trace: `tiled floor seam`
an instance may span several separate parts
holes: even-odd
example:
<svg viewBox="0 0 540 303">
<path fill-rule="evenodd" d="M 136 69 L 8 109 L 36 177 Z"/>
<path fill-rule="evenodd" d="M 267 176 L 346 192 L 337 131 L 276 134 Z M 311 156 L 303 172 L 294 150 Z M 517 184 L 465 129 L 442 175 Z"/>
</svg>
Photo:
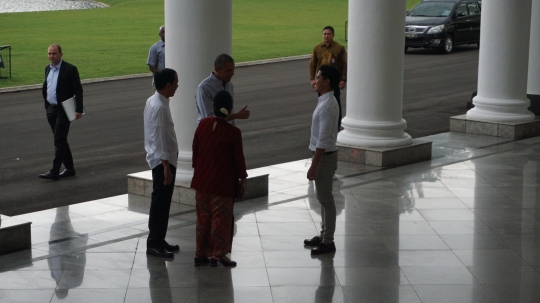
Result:
<svg viewBox="0 0 540 303">
<path fill-rule="evenodd" d="M 130 270 L 130 273 L 125 291 L 123 303 L 124 302 L 128 299 L 127 298 L 128 292 L 133 272 L 133 270 L 135 267 L 135 261 L 137 254 L 138 249 L 140 244 L 140 237 L 139 240 L 138 240 L 134 255 L 133 256 L 133 261 L 132 266 Z"/>
</svg>

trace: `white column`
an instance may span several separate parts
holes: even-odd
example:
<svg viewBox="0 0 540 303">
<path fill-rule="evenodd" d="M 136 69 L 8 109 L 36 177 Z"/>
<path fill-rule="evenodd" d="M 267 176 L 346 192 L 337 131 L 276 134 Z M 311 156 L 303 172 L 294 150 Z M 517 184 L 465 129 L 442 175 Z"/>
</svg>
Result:
<svg viewBox="0 0 540 303">
<path fill-rule="evenodd" d="M 529 39 L 531 20 L 531 0 L 512 1 L 508 0 L 483 0 L 481 26 L 481 35 L 479 57 L 478 84 L 478 94 L 473 100 L 474 108 L 468 111 L 466 119 L 497 122 L 524 122 L 534 120 L 534 114 L 527 109 L 531 103 L 526 97 L 529 50 Z"/>
<path fill-rule="evenodd" d="M 530 38 L 529 59 L 528 80 L 527 93 L 531 95 L 536 95 L 540 96 L 540 0 L 532 0 L 531 29 Z"/>
<path fill-rule="evenodd" d="M 166 67 L 171 68 L 177 71 L 179 80 L 179 87 L 170 104 L 179 146 L 179 156 L 177 170 L 177 180 L 183 182 L 190 182 L 193 175 L 193 170 L 191 166 L 192 156 L 192 142 L 197 123 L 197 113 L 195 105 L 195 92 L 198 85 L 203 79 L 209 76 L 213 69 L 213 62 L 216 56 L 222 53 L 232 54 L 232 0 L 165 0 L 166 52 Z"/>
<path fill-rule="evenodd" d="M 338 144 L 352 147 L 398 147 L 412 144 L 412 139 L 404 130 L 407 124 L 402 117 L 402 105 L 404 62 L 404 40 L 406 0 L 349 0 L 348 27 L 349 25 L 347 92 L 347 113 L 342 122 L 344 129 L 338 136 Z"/>
</svg>

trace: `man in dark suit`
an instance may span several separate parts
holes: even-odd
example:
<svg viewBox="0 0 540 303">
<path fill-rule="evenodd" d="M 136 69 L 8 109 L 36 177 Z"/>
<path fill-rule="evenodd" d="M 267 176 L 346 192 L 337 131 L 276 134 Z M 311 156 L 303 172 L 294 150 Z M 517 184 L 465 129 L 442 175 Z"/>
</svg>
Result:
<svg viewBox="0 0 540 303">
<path fill-rule="evenodd" d="M 75 172 L 72 155 L 67 141 L 70 125 L 70 121 L 67 116 L 61 103 L 74 96 L 76 101 L 75 118 L 78 119 L 82 117 L 83 109 L 83 91 L 78 71 L 76 67 L 62 60 L 62 51 L 60 45 L 54 44 L 48 48 L 48 57 L 51 64 L 45 68 L 45 79 L 42 90 L 46 112 L 48 122 L 53 132 L 54 138 L 55 153 L 52 170 L 38 176 L 44 179 L 58 180 L 63 177 L 75 176 Z M 60 169 L 63 162 L 65 169 L 61 174 Z"/>
</svg>

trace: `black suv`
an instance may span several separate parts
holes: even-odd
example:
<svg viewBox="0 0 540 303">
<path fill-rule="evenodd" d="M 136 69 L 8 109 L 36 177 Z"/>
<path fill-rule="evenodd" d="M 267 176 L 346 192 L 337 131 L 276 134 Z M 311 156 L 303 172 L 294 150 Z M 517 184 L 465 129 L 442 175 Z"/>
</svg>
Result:
<svg viewBox="0 0 540 303">
<path fill-rule="evenodd" d="M 471 44 L 480 44 L 480 31 L 481 1 L 473 0 L 424 0 L 418 4 L 406 14 L 405 40 L 405 53 L 409 47 L 414 48 L 437 48 L 447 54 L 451 53 L 456 45 Z"/>
</svg>

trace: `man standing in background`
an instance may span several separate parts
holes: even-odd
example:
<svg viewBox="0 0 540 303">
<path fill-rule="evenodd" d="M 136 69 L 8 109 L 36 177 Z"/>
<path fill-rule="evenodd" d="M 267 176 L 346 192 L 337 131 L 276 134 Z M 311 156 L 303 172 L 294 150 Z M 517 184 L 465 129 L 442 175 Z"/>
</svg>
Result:
<svg viewBox="0 0 540 303">
<path fill-rule="evenodd" d="M 71 122 L 67 116 L 61 103 L 75 96 L 75 119 L 81 119 L 83 111 L 83 91 L 78 71 L 76 67 L 62 60 L 63 55 L 61 46 L 57 44 L 53 44 L 48 49 L 48 59 L 52 63 L 45 68 L 45 79 L 42 89 L 42 93 L 48 122 L 52 130 L 54 138 L 55 153 L 52 170 L 38 176 L 42 179 L 57 180 L 60 178 L 75 176 L 75 170 L 71 151 L 67 139 Z M 62 164 L 64 164 L 65 170 L 60 174 L 60 169 Z"/>
<path fill-rule="evenodd" d="M 161 37 L 161 41 L 156 42 L 155 44 L 150 47 L 147 63 L 151 72 L 152 72 L 154 76 L 159 71 L 165 68 L 165 27 L 164 25 L 159 28 L 159 36 Z"/>
<path fill-rule="evenodd" d="M 339 86 L 334 89 L 334 97 L 336 98 L 339 108 L 338 133 L 341 129 L 342 109 L 340 95 L 340 90 L 342 90 L 346 87 L 347 61 L 347 53 L 342 45 L 333 40 L 334 36 L 334 28 L 331 26 L 325 26 L 322 32 L 323 36 L 323 41 L 315 46 L 313 50 L 309 66 L 310 68 L 310 74 L 311 86 L 315 87 L 315 76 L 321 65 L 328 65 L 337 68 L 341 74 Z"/>
</svg>

